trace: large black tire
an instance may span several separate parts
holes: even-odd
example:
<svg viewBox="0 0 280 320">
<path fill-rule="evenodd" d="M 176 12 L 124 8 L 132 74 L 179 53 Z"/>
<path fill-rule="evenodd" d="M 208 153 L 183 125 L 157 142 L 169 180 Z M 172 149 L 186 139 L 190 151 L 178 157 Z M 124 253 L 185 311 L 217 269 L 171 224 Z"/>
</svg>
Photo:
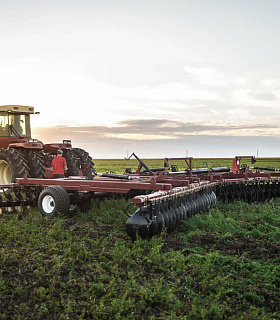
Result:
<svg viewBox="0 0 280 320">
<path fill-rule="evenodd" d="M 70 199 L 68 194 L 66 190 L 59 186 L 50 186 L 52 187 L 48 187 L 41 192 L 38 201 L 38 206 L 40 213 L 44 216 L 52 217 L 57 215 L 59 213 L 65 214 L 69 214 L 70 204 Z"/>
<path fill-rule="evenodd" d="M 81 212 L 85 213 L 90 211 L 92 203 L 92 199 L 93 198 L 90 197 L 86 198 L 79 202 L 78 205 Z"/>
<path fill-rule="evenodd" d="M 6 149 L 4 148 L 0 150 L 0 184 L 8 184 L 14 182 L 16 178 L 22 178 L 26 173 L 29 178 L 30 174 L 30 169 L 27 162 L 26 158 L 24 156 L 19 150 L 11 148 L 12 149 Z"/>
<path fill-rule="evenodd" d="M 29 149 L 23 149 L 22 152 L 28 162 L 28 165 L 30 169 L 30 177 L 35 178 L 46 178 L 45 173 L 46 169 L 42 155 L 41 156 L 40 152 Z"/>
<path fill-rule="evenodd" d="M 95 174 L 94 164 L 91 157 L 88 152 L 80 148 L 73 148 L 73 151 L 75 155 L 79 158 L 80 162 L 80 166 L 81 164 L 81 163 L 85 163 L 87 167 L 86 172 L 86 179 L 91 180 L 92 180 Z"/>
<path fill-rule="evenodd" d="M 70 176 L 77 176 L 79 175 L 80 163 L 79 159 L 72 148 L 67 150 L 63 150 L 63 156 L 66 160 L 68 169 L 67 175 Z"/>
</svg>

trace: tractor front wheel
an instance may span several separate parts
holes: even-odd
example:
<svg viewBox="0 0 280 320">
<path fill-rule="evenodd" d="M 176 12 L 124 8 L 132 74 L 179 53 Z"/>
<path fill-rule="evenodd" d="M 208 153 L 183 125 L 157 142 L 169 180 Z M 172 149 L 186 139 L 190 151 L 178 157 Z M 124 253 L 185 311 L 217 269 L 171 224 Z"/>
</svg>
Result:
<svg viewBox="0 0 280 320">
<path fill-rule="evenodd" d="M 30 175 L 30 169 L 27 162 L 26 158 L 24 156 L 19 150 L 11 148 L 12 149 L 6 149 L 4 148 L 0 150 L 0 184 L 8 184 L 14 182 L 16 178 L 22 178 L 25 174 Z"/>
</svg>

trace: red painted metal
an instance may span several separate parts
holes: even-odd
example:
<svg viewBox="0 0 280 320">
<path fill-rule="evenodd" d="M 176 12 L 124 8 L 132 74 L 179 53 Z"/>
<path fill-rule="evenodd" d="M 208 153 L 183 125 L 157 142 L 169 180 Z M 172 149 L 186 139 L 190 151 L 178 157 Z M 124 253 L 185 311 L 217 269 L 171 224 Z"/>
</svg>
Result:
<svg viewBox="0 0 280 320">
<path fill-rule="evenodd" d="M 191 185 L 188 187 L 176 187 L 169 191 L 158 191 L 152 194 L 147 195 L 143 195 L 137 196 L 133 198 L 133 204 L 136 206 L 143 206 L 149 204 L 147 203 L 152 203 L 158 201 L 158 200 L 163 198 L 166 196 L 178 196 L 183 194 L 184 193 L 188 192 L 190 193 L 197 192 L 204 189 L 213 187 L 217 184 L 215 183 L 211 183 L 207 181 L 205 181 L 201 183 L 195 183 Z"/>
<path fill-rule="evenodd" d="M 236 171 L 239 171 L 240 169 L 241 160 L 244 159 L 249 159 L 251 160 L 251 164 L 257 163 L 256 162 L 255 156 L 235 156 L 235 160 L 237 169 Z"/>
<path fill-rule="evenodd" d="M 26 149 L 41 150 L 45 147 L 44 146 L 43 142 L 39 141 L 36 142 L 22 141 L 18 143 L 12 143 L 7 146 L 10 148 L 21 148 Z"/>
<path fill-rule="evenodd" d="M 234 160 L 236 164 L 236 171 L 218 173 L 213 172 L 209 169 L 207 173 L 204 172 L 200 173 L 193 173 L 193 157 L 173 158 L 165 158 L 164 163 L 165 171 L 154 171 L 152 177 L 156 178 L 158 182 L 170 183 L 173 187 L 186 186 L 196 182 L 207 181 L 213 182 L 218 181 L 220 182 L 224 180 L 234 179 L 245 180 L 258 177 L 261 178 L 269 178 L 274 176 L 276 177 L 280 176 L 280 172 L 271 172 L 267 173 L 259 172 L 254 172 L 247 166 L 241 166 L 240 163 L 242 159 L 250 159 L 251 163 L 257 162 L 254 156 L 236 156 Z M 170 166 L 170 160 L 183 160 L 186 162 L 188 169 L 186 172 L 175 172 L 170 173 L 168 170 Z M 145 176 L 146 178 L 152 176 L 145 171 L 145 173 L 139 171 L 143 166 L 141 162 L 136 172 L 128 175 L 140 178 Z"/>
<path fill-rule="evenodd" d="M 184 160 L 186 163 L 189 170 L 190 175 L 192 178 L 192 174 L 193 164 L 192 166 L 193 157 L 180 157 L 178 158 L 165 158 L 164 161 L 164 166 L 167 170 L 170 166 L 169 161 L 172 160 L 178 161 L 179 160 Z"/>
<path fill-rule="evenodd" d="M 45 175 L 47 179 L 53 179 L 53 174 L 51 168 L 49 167 L 50 168 L 46 168 Z"/>
<path fill-rule="evenodd" d="M 55 154 L 59 149 L 64 150 L 72 149 L 72 145 L 69 143 L 52 143 L 50 144 L 45 144 L 44 146 L 44 150 L 46 153 Z"/>
<path fill-rule="evenodd" d="M 0 149 L 5 148 L 9 148 L 7 147 L 11 144 L 16 144 L 14 145 L 28 143 L 28 140 L 31 138 L 27 138 L 9 137 L 5 137 L 1 136 L 0 139 Z"/>
<path fill-rule="evenodd" d="M 151 180 L 143 181 L 136 180 L 120 181 L 111 180 L 113 179 L 102 178 L 91 180 L 86 180 L 82 177 L 74 177 L 59 179 L 41 179 L 29 178 L 23 177 L 25 178 L 17 178 L 14 186 L 34 186 L 47 187 L 56 185 L 62 187 L 67 190 L 77 191 L 82 192 L 97 192 L 120 193 L 127 193 L 131 190 L 149 190 L 153 191 L 162 190 L 171 190 L 173 185 L 162 183 L 157 183 L 155 179 Z"/>
<path fill-rule="evenodd" d="M 248 166 L 244 167 L 240 166 L 240 158 L 250 158 L 253 162 L 255 157 L 246 157 L 235 157 L 239 162 L 239 170 L 235 172 L 218 172 L 205 171 L 202 173 L 193 174 L 192 169 L 192 158 L 165 158 L 165 165 L 169 165 L 169 160 L 185 160 L 188 166 L 189 170 L 185 172 L 178 172 L 158 171 L 152 172 L 151 168 L 149 173 L 145 172 L 145 174 L 140 173 L 126 174 L 130 179 L 124 179 L 118 174 L 118 180 L 113 177 L 102 177 L 98 176 L 91 180 L 86 180 L 85 177 L 72 177 L 60 179 L 49 179 L 52 175 L 51 171 L 47 169 L 48 179 L 25 178 L 17 178 L 15 184 L 6 185 L 6 187 L 39 187 L 44 188 L 52 186 L 60 186 L 69 191 L 76 191 L 80 193 L 99 192 L 127 194 L 131 190 L 145 191 L 149 190 L 155 192 L 148 195 L 143 195 L 135 197 L 133 201 L 134 205 L 139 206 L 145 205 L 163 197 L 168 196 L 176 196 L 186 192 L 195 192 L 207 188 L 212 188 L 224 182 L 225 184 L 235 182 L 249 181 L 253 183 L 260 180 L 267 181 L 280 181 L 280 172 L 253 172 Z M 50 151 L 63 146 L 61 145 L 71 146 L 70 142 L 62 144 L 52 144 L 48 145 Z M 5 188 L 5 184 L 0 187 Z M 144 166 L 142 161 L 141 166 Z"/>
</svg>

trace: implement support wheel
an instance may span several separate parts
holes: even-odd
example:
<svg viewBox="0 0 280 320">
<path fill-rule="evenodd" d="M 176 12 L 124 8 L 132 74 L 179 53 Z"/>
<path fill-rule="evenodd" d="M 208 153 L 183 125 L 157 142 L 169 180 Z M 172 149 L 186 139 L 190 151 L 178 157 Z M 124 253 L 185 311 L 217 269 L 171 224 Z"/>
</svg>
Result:
<svg viewBox="0 0 280 320">
<path fill-rule="evenodd" d="M 52 186 L 43 190 L 40 195 L 38 201 L 38 206 L 39 210 L 43 216 L 47 216 L 50 217 L 55 216 L 59 213 L 65 214 L 69 214 L 70 208 L 70 199 L 68 194 L 66 190 L 59 186 Z"/>
</svg>

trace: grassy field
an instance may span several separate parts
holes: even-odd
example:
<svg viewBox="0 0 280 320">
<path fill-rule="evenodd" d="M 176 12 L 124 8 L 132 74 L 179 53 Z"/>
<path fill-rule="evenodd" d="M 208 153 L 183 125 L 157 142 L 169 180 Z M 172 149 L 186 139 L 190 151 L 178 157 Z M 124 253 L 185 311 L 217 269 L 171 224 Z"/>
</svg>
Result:
<svg viewBox="0 0 280 320">
<path fill-rule="evenodd" d="M 86 214 L 79 212 L 73 217 L 60 216 L 54 219 L 41 217 L 36 208 L 24 213 L 0 214 L 0 319 L 185 319 L 280 319 L 280 266 L 280 201 L 276 199 L 269 202 L 249 205 L 241 202 L 230 204 L 218 203 L 217 207 L 209 212 L 200 214 L 180 224 L 176 231 L 146 240 L 130 241 L 125 232 L 125 222 L 127 218 L 122 211 L 126 203 L 124 199 L 95 200 L 90 212 Z M 96 160 L 96 167 L 100 173 L 106 169 L 121 173 L 126 165 L 119 161 L 107 160 L 106 163 Z M 269 160 L 264 165 L 272 164 L 275 159 Z"/>
<path fill-rule="evenodd" d="M 123 173 L 127 167 L 133 169 L 131 170 L 136 170 L 138 166 L 138 161 L 134 159 L 129 160 L 119 159 L 96 159 L 94 161 L 97 172 L 102 173 L 100 172 L 112 171 L 116 173 Z M 209 167 L 208 168 L 221 166 L 222 167 L 232 167 L 233 158 L 221 158 L 217 159 L 211 158 L 203 158 L 199 159 L 193 159 L 193 168 Z M 256 164 L 251 164 L 249 159 L 242 160 L 241 164 L 246 164 L 250 166 L 271 166 L 276 168 L 280 168 L 280 158 L 258 158 Z M 143 161 L 151 168 L 163 167 L 164 163 L 164 159 L 140 159 Z M 183 170 L 187 168 L 185 161 L 180 160 L 178 161 L 170 161 L 170 165 L 174 164 L 178 166 L 179 170 Z"/>
</svg>

